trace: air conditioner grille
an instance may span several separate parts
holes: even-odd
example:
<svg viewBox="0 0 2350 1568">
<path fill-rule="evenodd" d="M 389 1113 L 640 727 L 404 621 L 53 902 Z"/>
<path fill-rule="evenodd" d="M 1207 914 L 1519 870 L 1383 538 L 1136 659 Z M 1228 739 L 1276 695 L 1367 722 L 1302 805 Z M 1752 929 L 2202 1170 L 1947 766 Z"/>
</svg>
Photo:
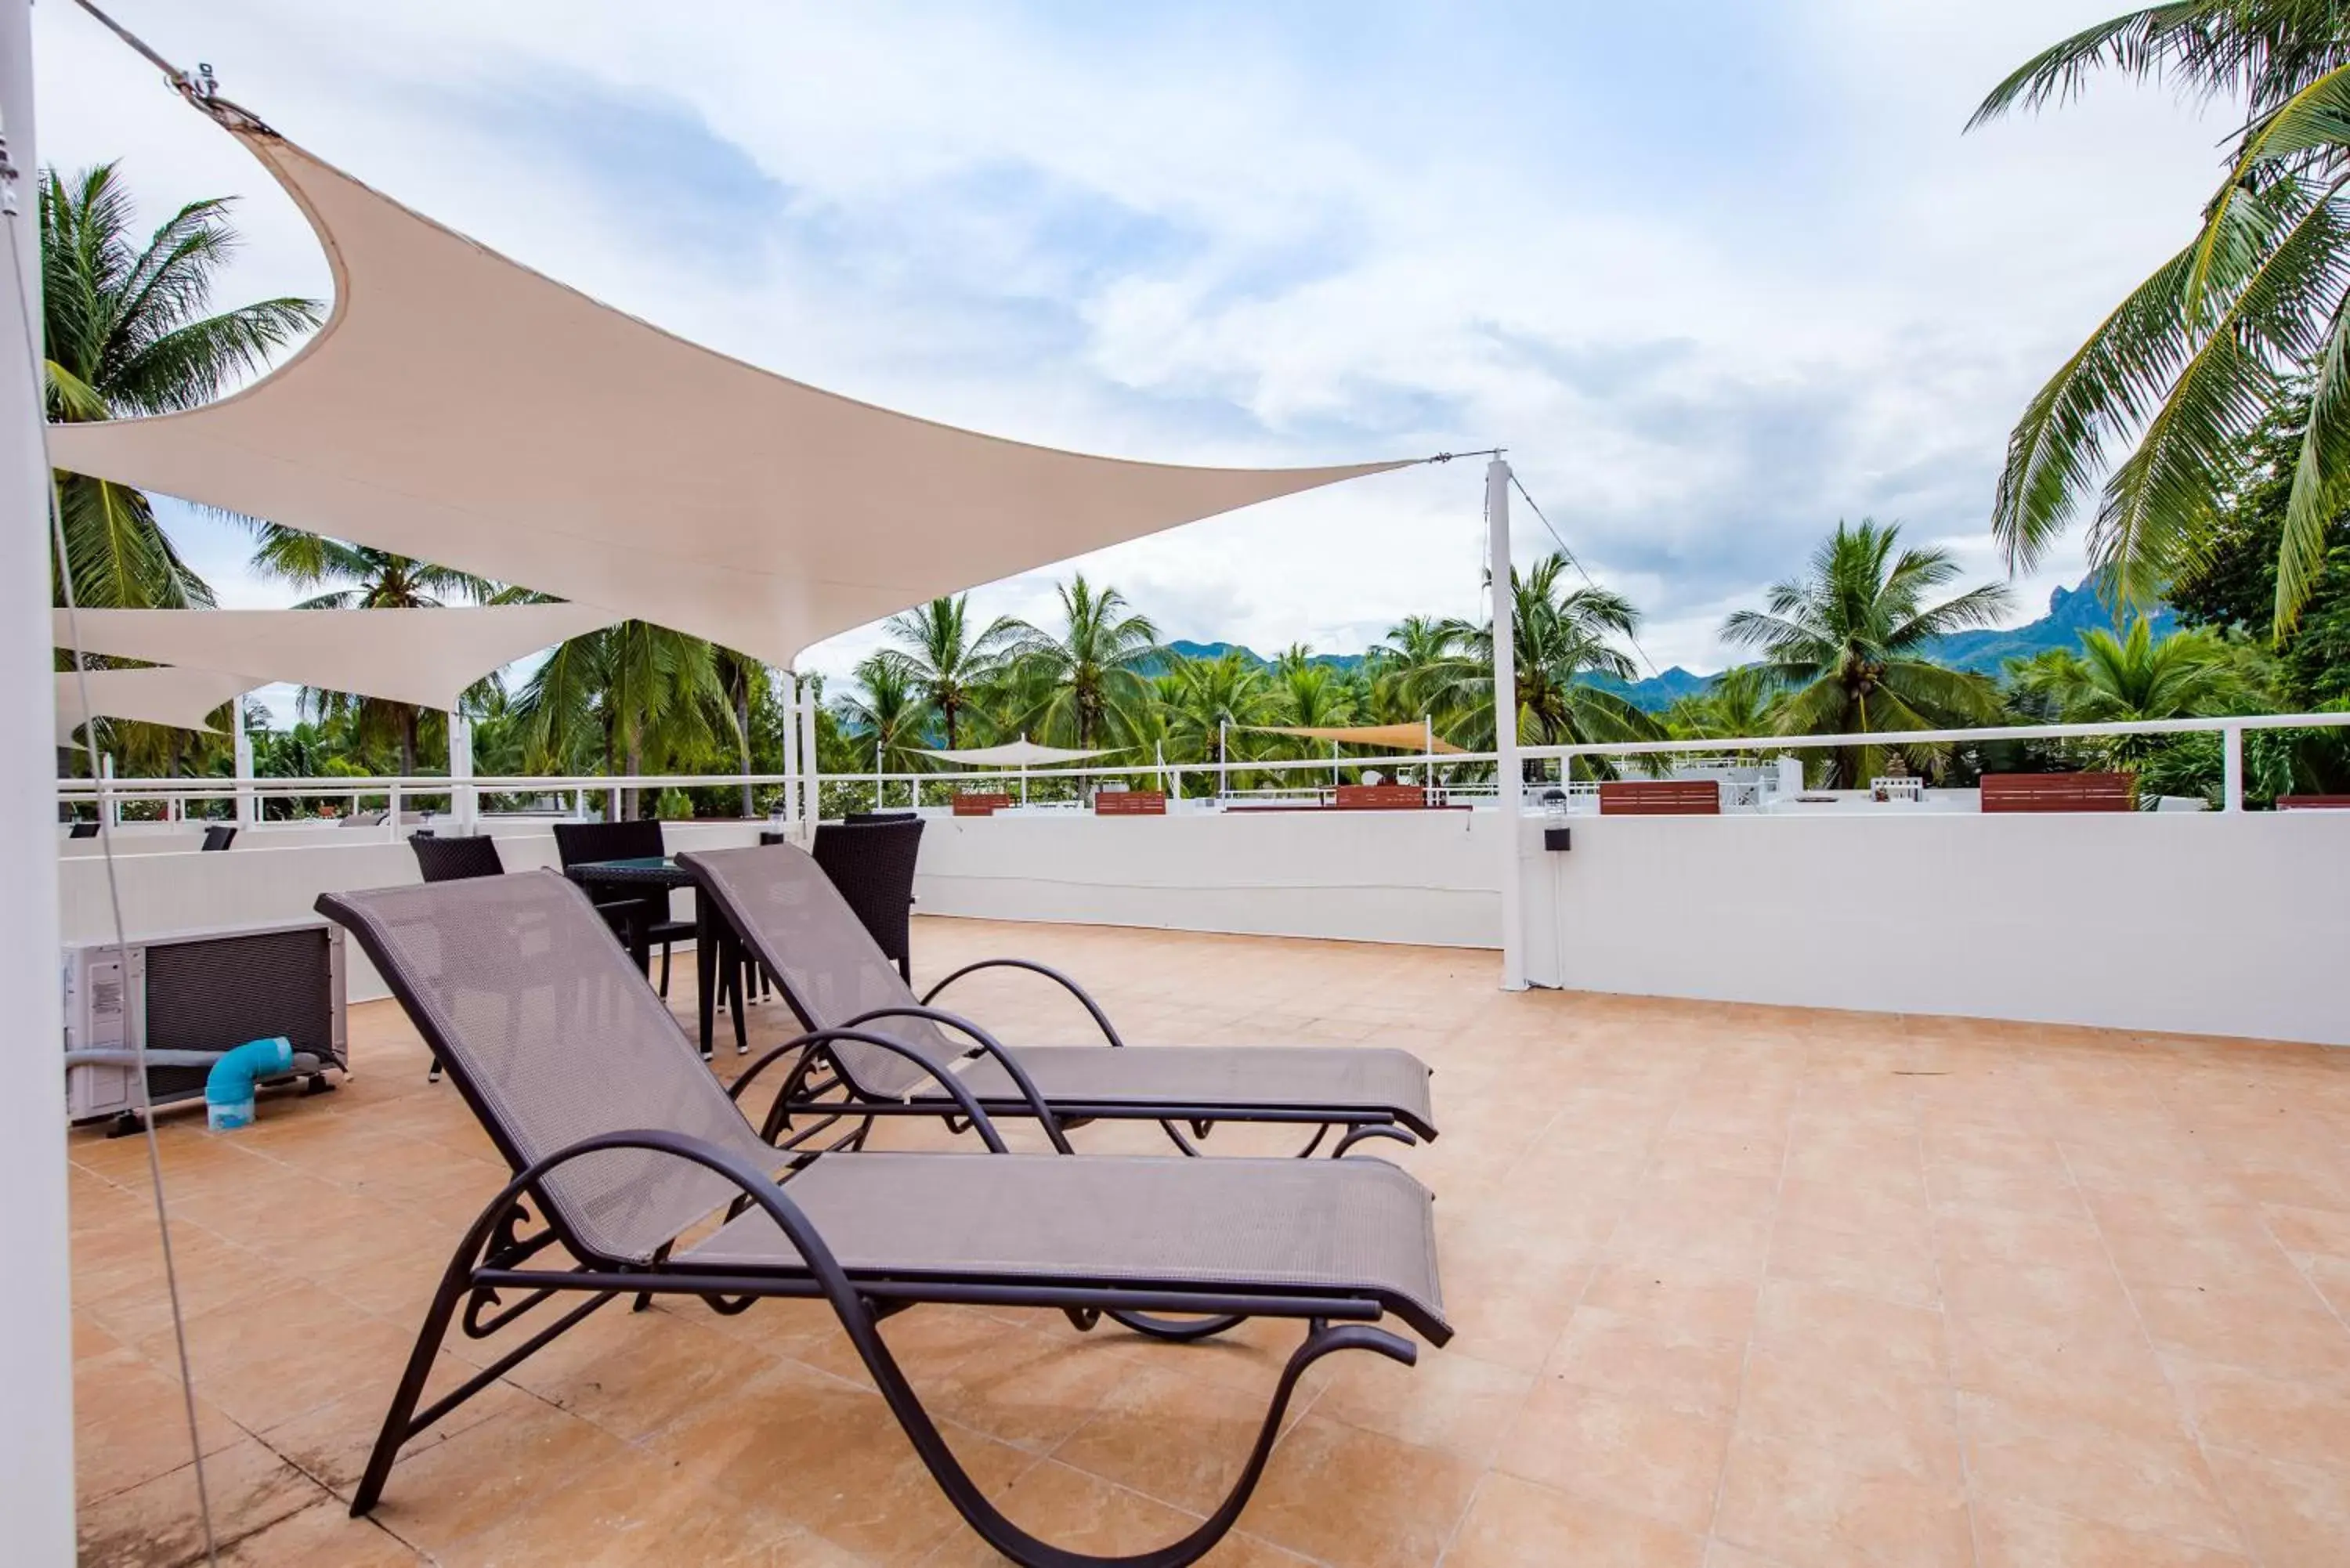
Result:
<svg viewBox="0 0 2350 1568">
<path fill-rule="evenodd" d="M 340 1067 L 345 1063 L 334 1042 L 328 932 L 323 928 L 304 928 L 151 945 L 146 952 L 146 1039 L 151 1049 L 224 1050 L 253 1039 L 284 1034 L 296 1053 L 310 1053 Z"/>
</svg>

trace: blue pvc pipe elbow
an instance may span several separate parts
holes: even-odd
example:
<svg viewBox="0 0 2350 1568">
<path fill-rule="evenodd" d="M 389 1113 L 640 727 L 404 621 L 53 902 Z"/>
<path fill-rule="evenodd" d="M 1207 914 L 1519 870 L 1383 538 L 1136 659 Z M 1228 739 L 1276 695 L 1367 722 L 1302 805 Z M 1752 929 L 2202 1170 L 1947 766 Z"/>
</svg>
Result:
<svg viewBox="0 0 2350 1568">
<path fill-rule="evenodd" d="M 254 1120 L 255 1086 L 261 1079 L 284 1075 L 292 1070 L 294 1054 L 288 1038 L 275 1037 L 249 1042 L 225 1052 L 212 1067 L 207 1077 L 205 1093 L 209 1126 L 213 1131 L 229 1130 L 248 1125 Z"/>
</svg>

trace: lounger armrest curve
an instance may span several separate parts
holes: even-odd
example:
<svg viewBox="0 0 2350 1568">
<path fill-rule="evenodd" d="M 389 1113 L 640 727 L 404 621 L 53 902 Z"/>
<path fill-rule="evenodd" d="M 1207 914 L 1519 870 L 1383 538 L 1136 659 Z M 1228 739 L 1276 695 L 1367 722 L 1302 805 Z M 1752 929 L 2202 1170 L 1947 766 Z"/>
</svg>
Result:
<svg viewBox="0 0 2350 1568">
<path fill-rule="evenodd" d="M 844 1271 L 816 1229 L 768 1173 L 733 1151 L 703 1139 L 668 1129 L 651 1128 L 603 1133 L 577 1141 L 536 1160 L 516 1175 L 484 1211 L 466 1247 L 459 1250 L 454 1268 L 487 1241 L 490 1229 L 516 1199 L 534 1190 L 548 1173 L 571 1161 L 599 1151 L 637 1150 L 658 1152 L 703 1167 L 731 1179 L 745 1198 L 762 1209 L 792 1242 L 813 1274 L 827 1284 L 827 1295 L 835 1280 L 843 1293 L 850 1289 Z"/>
<path fill-rule="evenodd" d="M 981 960 L 961 967 L 935 984 L 920 998 L 925 1006 L 954 981 L 970 973 L 993 968 L 1018 969 L 1044 976 L 1063 987 L 1084 1006 L 1112 1048 L 1125 1045 L 1099 1003 L 1075 980 L 1048 966 L 1030 961 L 1010 958 Z"/>
<path fill-rule="evenodd" d="M 740 1074 L 727 1090 L 730 1099 L 739 1100 L 743 1091 L 765 1066 L 792 1052 L 844 1041 L 876 1046 L 912 1060 L 956 1102 L 959 1112 L 968 1117 L 992 1153 L 1009 1153 L 996 1127 L 970 1090 L 951 1074 L 942 1073 L 917 1051 L 887 1036 L 846 1026 L 806 1033 L 772 1048 Z"/>
<path fill-rule="evenodd" d="M 899 1005 L 870 1010 L 847 1021 L 842 1028 L 853 1028 L 877 1020 L 899 1017 L 921 1019 L 951 1028 L 975 1041 L 983 1052 L 1000 1064 L 1028 1104 L 1030 1109 L 1058 1153 L 1074 1153 L 1062 1130 L 1059 1120 L 1025 1070 L 1004 1046 L 979 1024 L 960 1015 L 930 1007 Z"/>
</svg>

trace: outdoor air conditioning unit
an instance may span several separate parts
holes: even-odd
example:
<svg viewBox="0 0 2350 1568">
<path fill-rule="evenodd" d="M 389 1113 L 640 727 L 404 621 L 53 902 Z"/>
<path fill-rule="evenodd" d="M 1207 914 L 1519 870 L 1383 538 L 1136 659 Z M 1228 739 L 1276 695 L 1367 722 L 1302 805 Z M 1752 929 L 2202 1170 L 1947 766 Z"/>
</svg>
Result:
<svg viewBox="0 0 2350 1568">
<path fill-rule="evenodd" d="M 122 948 L 100 943 L 65 950 L 63 970 L 68 1117 L 77 1124 L 113 1116 L 116 1135 L 137 1130 L 141 1108 L 203 1098 L 212 1059 L 249 1041 L 284 1035 L 296 1054 L 295 1071 L 277 1082 L 306 1079 L 310 1093 L 326 1090 L 325 1070 L 348 1068 L 344 932 L 322 921 L 149 937 Z M 143 1091 L 129 1056 L 143 1044 L 151 1059 Z"/>
</svg>

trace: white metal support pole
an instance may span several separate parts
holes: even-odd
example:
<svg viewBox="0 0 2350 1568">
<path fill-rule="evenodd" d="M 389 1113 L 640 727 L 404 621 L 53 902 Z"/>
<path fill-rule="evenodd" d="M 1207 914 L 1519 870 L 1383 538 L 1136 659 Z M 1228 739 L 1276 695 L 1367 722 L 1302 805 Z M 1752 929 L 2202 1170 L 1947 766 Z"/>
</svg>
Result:
<svg viewBox="0 0 2350 1568">
<path fill-rule="evenodd" d="M 1432 714 L 1423 714 L 1424 737 L 1423 763 L 1420 779 L 1425 802 L 1432 805 L 1436 803 L 1434 765 L 1435 751 L 1433 732 Z"/>
<path fill-rule="evenodd" d="M 795 826 L 799 822 L 799 677 L 785 670 L 780 695 L 783 699 L 783 820 Z"/>
<path fill-rule="evenodd" d="M 2243 729 L 2241 725 L 2230 724 L 2223 727 L 2223 783 L 2221 810 L 2231 814 L 2242 811 L 2243 789 Z"/>
<path fill-rule="evenodd" d="M 232 702 L 234 774 L 237 784 L 235 801 L 235 822 L 241 829 L 252 826 L 256 817 L 255 796 L 254 788 L 255 766 L 253 745 L 247 728 L 244 698 L 241 695 Z"/>
<path fill-rule="evenodd" d="M 0 1053 L 0 1189 L 8 1193 L 0 1241 L 12 1264 L 13 1286 L 0 1296 L 0 1383 L 8 1405 L 0 1427 L 0 1519 L 5 1519 L 9 1560 L 34 1568 L 65 1568 L 76 1559 L 66 1143 L 55 1046 L 61 1030 L 57 857 L 42 826 L 56 819 L 57 762 L 50 634 L 49 485 L 34 369 L 40 353 L 26 328 L 41 320 L 29 0 L 0 0 L 0 128 L 12 170 L 2 242 L 14 245 L 14 265 L 0 296 L 0 816 L 26 847 L 0 896 L 0 996 L 9 1000 L 11 1048 Z"/>
<path fill-rule="evenodd" d="M 814 829 L 821 815 L 820 783 L 821 774 L 817 738 L 816 692 L 811 681 L 804 690 L 799 707 L 800 756 L 803 781 L 802 818 L 803 843 L 812 844 Z"/>
<path fill-rule="evenodd" d="M 449 716 L 449 772 L 452 784 L 451 806 L 457 832 L 469 836 L 478 829 L 478 792 L 471 782 L 474 776 L 473 734 L 469 717 L 454 711 Z"/>
<path fill-rule="evenodd" d="M 1510 466 L 1497 456 L 1488 462 L 1486 494 L 1491 568 L 1497 767 L 1497 790 L 1503 863 L 1501 869 L 1503 990 L 1526 990 L 1521 853 L 1521 805 L 1522 776 L 1514 672 L 1513 568 L 1509 521 Z"/>
<path fill-rule="evenodd" d="M 1229 793 L 1231 784 L 1229 767 L 1228 739 L 1229 722 L 1221 718 L 1219 723 L 1217 794 L 1220 799 Z"/>
</svg>

